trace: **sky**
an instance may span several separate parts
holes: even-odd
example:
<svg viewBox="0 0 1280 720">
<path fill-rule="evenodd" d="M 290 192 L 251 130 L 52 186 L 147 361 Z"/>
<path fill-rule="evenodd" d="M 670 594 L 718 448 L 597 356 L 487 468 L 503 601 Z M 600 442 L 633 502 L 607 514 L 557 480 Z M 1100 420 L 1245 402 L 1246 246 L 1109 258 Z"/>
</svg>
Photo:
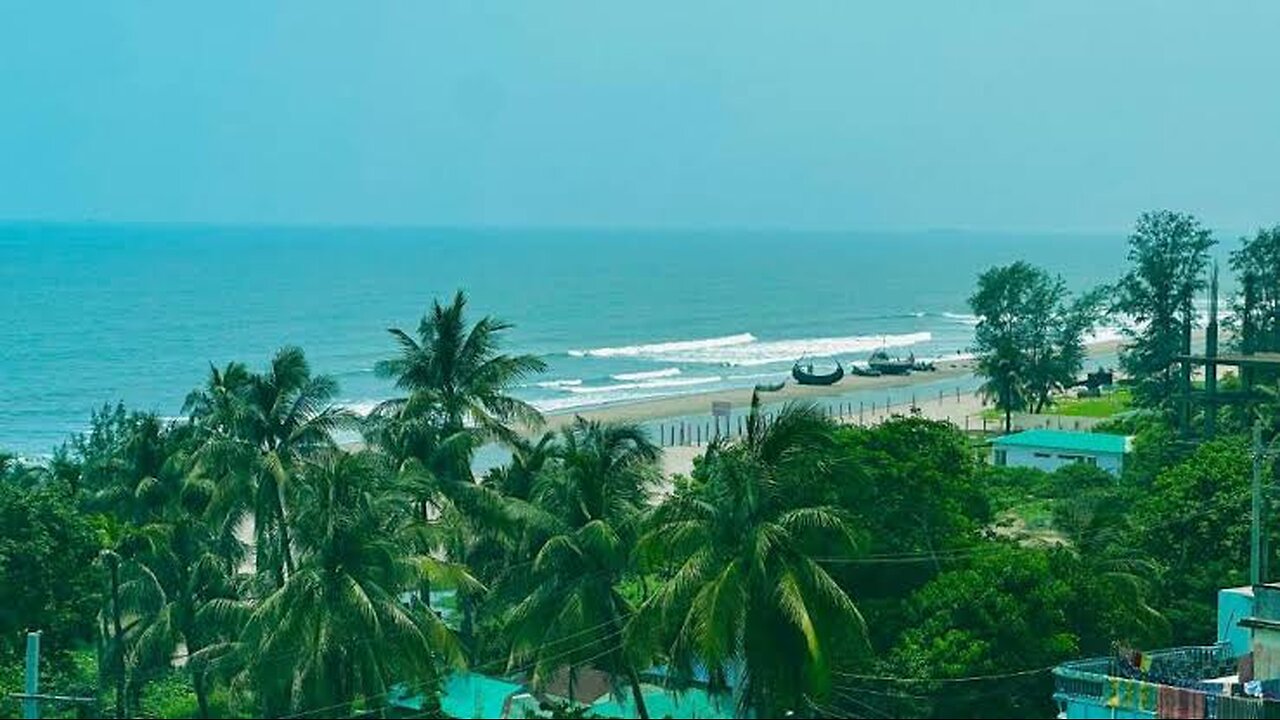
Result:
<svg viewBox="0 0 1280 720">
<path fill-rule="evenodd" d="M 1168 207 L 1195 212 L 1213 227 L 1247 228 L 1280 222 L 1280 92 L 1276 92 L 1280 58 L 1280 3 L 1191 1 L 957 2 L 561 1 L 272 2 L 160 3 L 122 0 L 45 3 L 4 0 L 0 32 L 0 218 L 23 220 L 490 226 L 855 229 L 1107 230 L 1129 226 L 1140 210 Z"/>
</svg>

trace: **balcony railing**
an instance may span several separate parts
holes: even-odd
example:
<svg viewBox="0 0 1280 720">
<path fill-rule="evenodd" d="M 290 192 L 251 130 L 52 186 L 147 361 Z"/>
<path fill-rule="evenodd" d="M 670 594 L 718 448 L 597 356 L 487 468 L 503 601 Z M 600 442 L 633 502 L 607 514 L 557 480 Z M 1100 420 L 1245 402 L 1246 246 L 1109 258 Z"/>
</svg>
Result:
<svg viewBox="0 0 1280 720">
<path fill-rule="evenodd" d="M 1207 717 L 1217 717 L 1219 708 L 1230 711 L 1222 717 L 1263 717 L 1263 703 L 1271 705 L 1273 701 L 1252 697 L 1230 696 L 1231 688 L 1221 682 L 1207 682 L 1237 673 L 1237 660 L 1230 656 L 1228 645 L 1194 646 L 1146 652 L 1139 657 L 1123 655 L 1064 663 L 1054 670 L 1055 698 L 1058 702 L 1081 701 L 1104 707 L 1147 713 L 1156 713 L 1160 702 L 1161 688 L 1179 688 L 1204 694 L 1205 708 L 1213 710 Z"/>
</svg>

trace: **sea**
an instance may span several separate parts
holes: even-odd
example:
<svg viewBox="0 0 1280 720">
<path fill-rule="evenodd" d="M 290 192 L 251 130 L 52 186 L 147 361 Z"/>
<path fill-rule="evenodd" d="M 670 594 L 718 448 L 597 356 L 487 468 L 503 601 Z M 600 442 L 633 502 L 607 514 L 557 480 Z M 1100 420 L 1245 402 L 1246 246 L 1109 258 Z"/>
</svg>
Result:
<svg viewBox="0 0 1280 720">
<path fill-rule="evenodd" d="M 448 300 L 459 288 L 468 294 L 471 320 L 492 314 L 515 325 L 506 335 L 506 352 L 536 354 L 547 362 L 547 372 L 516 387 L 514 393 L 550 413 L 782 380 L 798 357 L 857 363 L 878 347 L 920 359 L 963 357 L 970 349 L 975 321 L 966 304 L 981 270 L 1022 259 L 1059 273 L 1074 291 L 1117 280 L 1125 267 L 1125 233 L 841 232 L 309 227 L 25 223 L 0 226 L 0 449 L 40 458 L 86 427 L 92 410 L 111 402 L 176 418 L 187 393 L 203 383 L 211 367 L 238 360 L 261 369 L 280 346 L 300 345 L 316 371 L 338 379 L 341 403 L 362 412 L 396 392 L 389 381 L 374 374 L 374 365 L 397 351 L 387 328 L 414 329 L 434 299 Z"/>
</svg>

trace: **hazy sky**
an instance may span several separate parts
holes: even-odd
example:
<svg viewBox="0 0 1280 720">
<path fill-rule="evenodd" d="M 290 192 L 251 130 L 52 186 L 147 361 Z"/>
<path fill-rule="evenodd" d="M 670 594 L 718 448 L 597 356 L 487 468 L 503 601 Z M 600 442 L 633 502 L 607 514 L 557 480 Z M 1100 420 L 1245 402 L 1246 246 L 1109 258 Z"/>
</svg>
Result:
<svg viewBox="0 0 1280 720">
<path fill-rule="evenodd" d="M 323 223 L 852 228 L 1110 229 L 1127 227 L 1138 210 L 1163 206 L 1195 211 L 1214 227 L 1245 228 L 1280 220 L 1280 2 L 950 2 L 645 2 L 464 1 L 243 3 L 6 2 L 0 8 L 0 218 Z"/>
</svg>

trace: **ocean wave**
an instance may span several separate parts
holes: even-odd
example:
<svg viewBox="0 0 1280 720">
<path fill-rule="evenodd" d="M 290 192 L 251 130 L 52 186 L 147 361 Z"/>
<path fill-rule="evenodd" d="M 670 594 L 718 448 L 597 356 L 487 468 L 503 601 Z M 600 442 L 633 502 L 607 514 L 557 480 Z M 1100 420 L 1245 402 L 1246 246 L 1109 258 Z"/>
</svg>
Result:
<svg viewBox="0 0 1280 720">
<path fill-rule="evenodd" d="M 361 401 L 354 401 L 338 403 L 338 406 L 362 417 L 368 416 L 382 401 L 364 400 Z"/>
<path fill-rule="evenodd" d="M 619 404 L 663 397 L 671 397 L 681 393 L 650 392 L 652 393 L 636 393 L 619 396 L 599 395 L 595 396 L 587 395 L 574 395 L 566 397 L 547 398 L 530 401 L 532 405 L 542 413 L 554 413 L 563 411 Z"/>
<path fill-rule="evenodd" d="M 681 374 L 680 368 L 671 367 L 659 370 L 627 373 L 622 373 L 611 375 L 611 379 L 627 382 L 629 381 L 648 380 L 676 376 Z"/>
<path fill-rule="evenodd" d="M 638 389 L 643 390 L 685 387 L 719 382 L 724 379 L 719 376 L 708 376 L 666 380 L 660 380 L 641 382 L 623 383 L 601 386 L 584 386 L 563 388 L 574 394 L 588 394 L 615 393 Z"/>
<path fill-rule="evenodd" d="M 549 389 L 558 389 L 562 388 L 582 385 L 583 379 L 573 378 L 575 379 L 560 379 L 536 382 L 532 386 Z"/>
<path fill-rule="evenodd" d="M 979 323 L 980 319 L 976 315 L 964 313 L 943 312 L 939 314 L 945 318 L 959 322 L 966 325 L 975 326 Z"/>
<path fill-rule="evenodd" d="M 748 367 L 792 362 L 801 356 L 830 357 L 845 354 L 869 352 L 882 347 L 903 347 L 931 341 L 931 332 L 915 332 L 902 334 L 864 335 L 761 341 L 749 333 L 710 339 L 671 342 L 577 351 L 570 351 L 578 357 L 630 357 L 666 362 Z"/>
<path fill-rule="evenodd" d="M 568 355 L 576 357 L 593 357 L 600 358 L 623 357 L 650 357 L 673 353 L 697 351 L 754 343 L 757 338 L 748 332 L 732 335 L 705 339 L 676 341 L 616 347 L 607 347 L 584 350 L 569 350 Z"/>
</svg>

